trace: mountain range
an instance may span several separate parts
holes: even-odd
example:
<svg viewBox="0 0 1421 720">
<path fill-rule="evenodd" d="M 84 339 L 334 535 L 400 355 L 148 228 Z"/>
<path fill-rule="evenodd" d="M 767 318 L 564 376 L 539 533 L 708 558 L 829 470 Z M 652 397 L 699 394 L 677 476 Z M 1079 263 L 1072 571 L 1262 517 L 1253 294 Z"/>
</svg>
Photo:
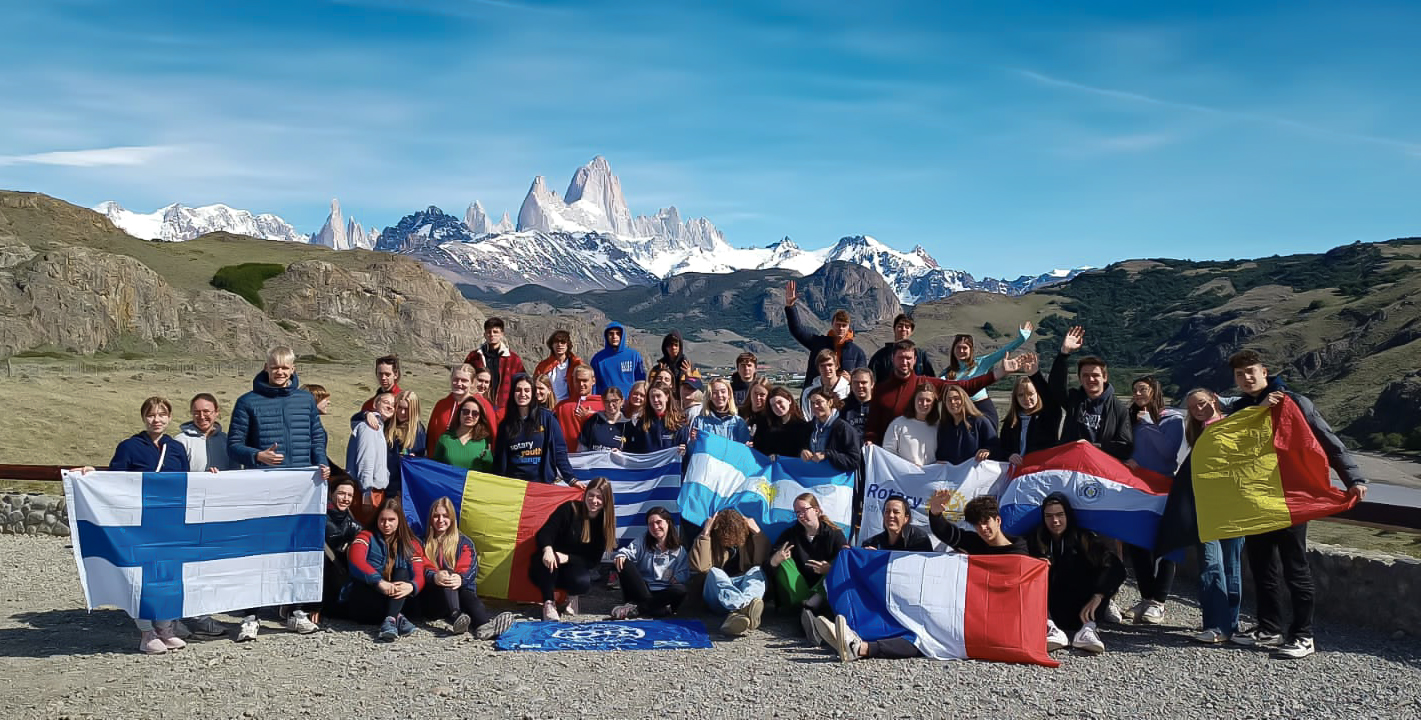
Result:
<svg viewBox="0 0 1421 720">
<path fill-rule="evenodd" d="M 855 263 L 878 271 L 904 304 L 920 304 L 969 289 L 1012 295 L 1068 280 L 1089 267 L 1022 276 L 1015 279 L 975 278 L 967 272 L 943 267 L 920 245 L 905 254 L 866 235 L 845 236 L 827 248 L 807 251 L 787 237 L 765 247 L 733 247 L 711 221 L 703 217 L 685 219 L 674 205 L 651 215 L 632 216 L 619 179 L 601 155 L 576 170 L 561 197 L 542 176 L 535 177 L 513 221 L 507 211 L 496 222 L 479 200 L 470 204 L 461 219 L 432 206 L 410 214 L 381 231 L 366 231 L 354 219 L 344 220 L 338 199 L 333 201 L 325 225 L 317 232 L 305 237 L 275 215 L 256 215 L 219 204 L 197 208 L 173 205 L 147 215 L 127 211 L 112 201 L 94 208 L 136 237 L 175 241 L 188 240 L 204 232 L 221 230 L 267 239 L 315 243 L 336 249 L 369 248 L 411 256 L 449 279 L 488 291 L 505 291 L 521 285 L 534 284 L 569 293 L 651 284 L 684 273 L 727 273 L 743 270 L 785 269 L 808 275 L 833 260 Z"/>
</svg>

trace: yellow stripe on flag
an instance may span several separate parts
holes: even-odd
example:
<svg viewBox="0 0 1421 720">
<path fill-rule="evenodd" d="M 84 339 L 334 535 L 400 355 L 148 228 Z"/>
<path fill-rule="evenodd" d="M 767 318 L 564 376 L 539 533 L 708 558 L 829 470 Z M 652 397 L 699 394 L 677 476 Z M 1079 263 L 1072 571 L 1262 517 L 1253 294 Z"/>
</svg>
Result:
<svg viewBox="0 0 1421 720">
<path fill-rule="evenodd" d="M 1261 405 L 1245 409 L 1208 427 L 1196 444 L 1192 458 L 1192 477 L 1196 502 L 1199 539 L 1204 542 L 1222 538 L 1245 536 L 1290 527 L 1293 523 L 1286 501 L 1275 448 L 1272 416 L 1269 406 Z"/>
<path fill-rule="evenodd" d="M 496 598 L 507 598 L 512 577 L 514 555 L 525 495 L 529 483 L 492 474 L 470 471 L 467 477 L 459 515 L 459 530 L 474 543 L 479 559 L 477 586 L 480 595 Z"/>
</svg>

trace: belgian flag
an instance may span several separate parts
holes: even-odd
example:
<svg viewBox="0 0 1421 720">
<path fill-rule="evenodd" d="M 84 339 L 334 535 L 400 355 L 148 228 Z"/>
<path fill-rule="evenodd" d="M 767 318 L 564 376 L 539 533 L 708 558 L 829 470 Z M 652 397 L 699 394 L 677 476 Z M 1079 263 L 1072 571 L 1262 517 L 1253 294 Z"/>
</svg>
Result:
<svg viewBox="0 0 1421 720">
<path fill-rule="evenodd" d="M 1162 554 L 1212 540 L 1261 534 L 1342 512 L 1355 504 L 1356 499 L 1331 484 L 1327 457 L 1295 402 L 1287 397 L 1276 406 L 1259 405 L 1245 409 L 1207 427 L 1178 473 L 1161 519 L 1155 551 Z"/>
</svg>

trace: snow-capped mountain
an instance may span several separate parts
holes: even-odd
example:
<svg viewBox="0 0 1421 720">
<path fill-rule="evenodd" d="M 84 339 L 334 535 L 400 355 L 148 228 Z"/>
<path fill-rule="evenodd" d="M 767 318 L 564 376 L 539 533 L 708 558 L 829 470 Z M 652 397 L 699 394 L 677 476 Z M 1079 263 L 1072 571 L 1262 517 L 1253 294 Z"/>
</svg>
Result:
<svg viewBox="0 0 1421 720">
<path fill-rule="evenodd" d="M 495 233 L 514 232 L 515 228 L 506 211 L 497 223 L 492 222 L 480 202 L 476 201 L 466 209 L 464 223 L 469 232 L 476 236 Z"/>
<path fill-rule="evenodd" d="M 352 216 L 348 221 L 343 218 L 339 199 L 332 199 L 328 216 L 322 228 L 310 238 L 310 242 L 337 250 L 344 250 L 357 248 L 372 249 L 376 242 Z"/>
<path fill-rule="evenodd" d="M 223 231 L 271 240 L 307 243 L 307 237 L 276 215 L 268 214 L 256 215 L 246 210 L 237 209 L 221 204 L 193 207 L 176 204 L 169 205 L 152 213 L 138 213 L 127 210 L 114 201 L 108 201 L 92 208 L 110 219 L 117 227 L 136 237 L 174 242 L 190 240 L 208 232 Z"/>
</svg>

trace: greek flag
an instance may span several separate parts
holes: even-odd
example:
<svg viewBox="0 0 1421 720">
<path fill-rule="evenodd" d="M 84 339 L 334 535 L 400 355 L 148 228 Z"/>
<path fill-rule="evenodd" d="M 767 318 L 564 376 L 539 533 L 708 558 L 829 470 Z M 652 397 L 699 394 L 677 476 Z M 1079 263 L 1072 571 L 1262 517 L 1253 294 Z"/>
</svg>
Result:
<svg viewBox="0 0 1421 720">
<path fill-rule="evenodd" d="M 681 488 L 679 501 L 683 519 L 701 526 L 713 513 L 732 506 L 748 517 L 757 520 L 768 537 L 775 538 L 795 521 L 793 509 L 794 497 L 810 491 L 816 496 L 825 515 L 841 528 L 852 528 L 854 474 L 841 472 L 824 462 L 807 462 L 797 458 L 780 457 L 773 462 L 747 445 L 707 433 L 701 433 L 688 449 L 687 473 Z"/>
<path fill-rule="evenodd" d="M 298 470 L 249 470 L 214 473 L 140 473 L 118 472 L 65 473 L 63 478 L 76 563 L 88 608 L 115 606 L 137 619 L 163 620 L 256 607 L 321 600 L 326 486 L 317 469 Z"/>
<path fill-rule="evenodd" d="M 681 456 L 677 447 L 648 454 L 632 454 L 603 450 L 571 454 L 569 460 L 577 478 L 585 483 L 596 477 L 605 477 L 611 482 L 616 504 L 617 532 L 619 544 L 625 544 L 647 533 L 645 513 L 653 507 L 662 506 L 679 519 L 678 500 L 681 484 Z"/>
</svg>

